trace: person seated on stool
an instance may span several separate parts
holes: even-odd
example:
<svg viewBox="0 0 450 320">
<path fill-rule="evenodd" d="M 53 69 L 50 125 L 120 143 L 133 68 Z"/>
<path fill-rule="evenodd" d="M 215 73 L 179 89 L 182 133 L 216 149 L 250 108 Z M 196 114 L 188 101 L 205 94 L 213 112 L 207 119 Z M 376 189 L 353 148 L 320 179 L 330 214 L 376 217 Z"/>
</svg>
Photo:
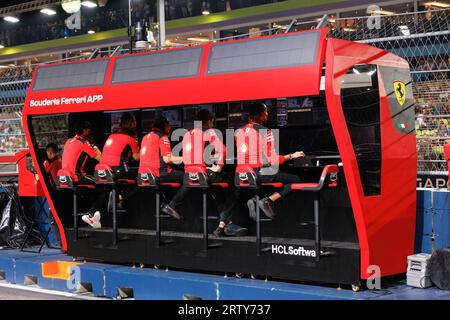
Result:
<svg viewBox="0 0 450 320">
<path fill-rule="evenodd" d="M 177 212 L 177 207 L 182 204 L 187 193 L 187 188 L 183 185 L 184 175 L 184 171 L 173 170 L 171 166 L 173 164 L 182 164 L 182 157 L 172 155 L 172 152 L 170 142 L 168 136 L 171 129 L 169 122 L 165 117 L 160 117 L 155 120 L 151 132 L 144 136 L 141 143 L 140 160 L 140 169 L 143 168 L 150 169 L 153 175 L 158 178 L 158 181 L 164 183 L 178 183 L 182 184 L 181 188 L 177 191 L 175 195 L 169 203 L 164 205 L 161 211 L 167 214 L 180 221 L 181 215 Z"/>
<path fill-rule="evenodd" d="M 215 115 L 207 109 L 202 109 L 197 113 L 197 118 L 201 123 L 201 128 L 195 128 L 184 135 L 183 142 L 183 161 L 185 165 L 185 169 L 189 169 L 189 165 L 196 167 L 200 166 L 204 169 L 207 175 L 208 182 L 213 183 L 227 183 L 230 187 L 223 190 L 214 189 L 216 198 L 220 198 L 219 205 L 220 209 L 220 220 L 219 225 L 213 233 L 216 236 L 243 236 L 247 233 L 247 229 L 232 223 L 231 218 L 233 208 L 237 202 L 238 197 L 237 190 L 231 188 L 233 179 L 231 178 L 222 171 L 226 157 L 226 147 L 225 147 L 213 128 L 214 127 Z"/>
<path fill-rule="evenodd" d="M 54 188 L 56 185 L 57 173 L 62 167 L 62 162 L 61 157 L 59 154 L 59 146 L 54 143 L 50 143 L 46 146 L 46 150 L 47 160 L 44 161 L 44 166 L 45 170 L 49 177 L 52 185 Z"/>
<path fill-rule="evenodd" d="M 137 140 L 136 125 L 136 121 L 132 113 L 126 112 L 121 117 L 119 128 L 117 131 L 112 133 L 107 139 L 103 148 L 100 164 L 108 165 L 112 170 L 116 178 L 134 180 L 136 179 L 137 171 L 129 168 L 129 162 L 133 159 L 139 162 L 139 145 Z M 122 194 L 119 194 L 119 207 L 121 207 L 121 202 L 124 197 Z M 111 199 L 110 203 L 117 200 L 115 199 Z"/>
<path fill-rule="evenodd" d="M 278 155 L 275 149 L 275 138 L 271 131 L 262 125 L 268 118 L 268 111 L 267 107 L 264 103 L 258 102 L 250 105 L 249 116 L 249 123 L 238 130 L 236 134 L 237 150 L 237 165 L 245 165 L 253 168 L 260 183 L 282 182 L 284 186 L 280 192 L 275 192 L 269 196 L 261 199 L 256 204 L 256 196 L 247 202 L 250 217 L 256 220 L 256 205 L 258 205 L 268 218 L 275 219 L 275 213 L 273 208 L 276 201 L 287 196 L 291 190 L 291 183 L 300 183 L 300 179 L 295 175 L 283 172 L 279 170 L 279 165 L 287 161 L 305 156 L 304 152 L 298 151 L 292 154 L 284 155 Z"/>
<path fill-rule="evenodd" d="M 62 157 L 62 169 L 69 171 L 71 173 L 72 177 L 77 179 L 76 183 L 80 185 L 96 185 L 91 175 L 87 175 L 84 168 L 88 158 L 93 158 L 98 161 L 100 161 L 102 155 L 100 149 L 94 144 L 90 134 L 91 134 L 92 125 L 87 121 L 83 121 L 76 124 L 75 131 L 76 133 L 74 137 L 67 140 L 64 147 L 64 151 Z M 100 228 L 100 211 L 104 206 L 108 196 L 101 194 L 95 198 L 91 207 L 86 214 L 82 216 L 82 220 L 95 228 Z"/>
</svg>

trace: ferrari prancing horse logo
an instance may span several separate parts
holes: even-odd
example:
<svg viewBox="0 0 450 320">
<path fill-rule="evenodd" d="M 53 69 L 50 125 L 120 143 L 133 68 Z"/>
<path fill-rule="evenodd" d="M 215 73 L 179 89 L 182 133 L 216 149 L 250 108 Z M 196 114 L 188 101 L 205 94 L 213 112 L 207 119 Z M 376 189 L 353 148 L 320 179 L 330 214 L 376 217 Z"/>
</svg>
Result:
<svg viewBox="0 0 450 320">
<path fill-rule="evenodd" d="M 404 82 L 400 81 L 395 81 L 394 84 L 394 90 L 397 100 L 401 107 L 402 106 L 403 106 L 406 100 L 406 86 Z"/>
</svg>

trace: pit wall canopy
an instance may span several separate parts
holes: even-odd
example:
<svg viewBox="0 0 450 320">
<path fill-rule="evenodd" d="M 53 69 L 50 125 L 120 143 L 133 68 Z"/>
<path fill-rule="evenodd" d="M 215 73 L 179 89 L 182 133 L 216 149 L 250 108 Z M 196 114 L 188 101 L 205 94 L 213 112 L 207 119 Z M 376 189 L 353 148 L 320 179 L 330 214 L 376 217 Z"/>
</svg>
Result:
<svg viewBox="0 0 450 320">
<path fill-rule="evenodd" d="M 109 110 L 183 105 L 297 96 L 319 95 L 326 42 L 327 29 L 316 30 L 194 46 L 185 48 L 177 48 L 160 51 L 85 61 L 39 66 L 35 71 L 25 104 L 24 113 L 28 115 Z"/>
</svg>

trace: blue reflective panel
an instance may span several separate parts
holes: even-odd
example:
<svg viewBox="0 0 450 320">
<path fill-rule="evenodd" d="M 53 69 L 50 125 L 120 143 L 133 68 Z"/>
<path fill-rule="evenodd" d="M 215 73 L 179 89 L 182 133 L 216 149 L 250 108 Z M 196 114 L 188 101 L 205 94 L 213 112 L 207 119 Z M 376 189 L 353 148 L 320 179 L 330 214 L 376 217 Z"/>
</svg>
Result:
<svg viewBox="0 0 450 320">
<path fill-rule="evenodd" d="M 136 82 L 150 81 L 174 78 L 192 77 L 198 75 L 202 53 L 202 47 L 197 47 L 180 50 L 173 50 L 162 52 L 147 54 L 117 58 L 114 69 L 112 81 L 113 84 Z"/>
<path fill-rule="evenodd" d="M 109 60 L 98 60 L 96 61 L 90 61 L 50 66 L 44 66 L 39 68 L 36 75 L 33 87 L 33 91 L 54 90 L 70 88 L 97 86 L 103 85 L 105 80 L 106 72 Z"/>
<path fill-rule="evenodd" d="M 285 35 L 268 38 L 249 40 L 238 42 L 213 45 L 208 63 L 207 74 L 216 74 L 245 71 L 279 68 L 292 66 L 311 65 L 316 63 L 317 51 L 319 41 L 320 31 L 316 32 L 311 32 Z"/>
</svg>

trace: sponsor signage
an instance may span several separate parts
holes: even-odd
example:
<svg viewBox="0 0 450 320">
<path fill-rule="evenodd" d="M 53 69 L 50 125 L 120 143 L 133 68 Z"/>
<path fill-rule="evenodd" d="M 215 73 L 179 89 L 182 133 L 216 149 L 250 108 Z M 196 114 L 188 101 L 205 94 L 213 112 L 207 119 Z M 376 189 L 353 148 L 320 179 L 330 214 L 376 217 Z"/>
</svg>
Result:
<svg viewBox="0 0 450 320">
<path fill-rule="evenodd" d="M 103 99 L 103 95 L 99 94 L 100 95 L 87 95 L 79 97 L 72 97 L 70 98 L 66 97 L 50 99 L 34 100 L 33 98 L 30 102 L 30 107 L 56 106 L 66 105 L 79 104 L 94 103 L 101 102 Z"/>
<path fill-rule="evenodd" d="M 284 245 L 272 244 L 271 247 L 271 251 L 269 251 L 273 254 L 286 255 L 294 256 L 305 257 L 315 258 L 316 256 L 316 251 L 313 249 L 307 248 L 302 246 Z"/>
</svg>

